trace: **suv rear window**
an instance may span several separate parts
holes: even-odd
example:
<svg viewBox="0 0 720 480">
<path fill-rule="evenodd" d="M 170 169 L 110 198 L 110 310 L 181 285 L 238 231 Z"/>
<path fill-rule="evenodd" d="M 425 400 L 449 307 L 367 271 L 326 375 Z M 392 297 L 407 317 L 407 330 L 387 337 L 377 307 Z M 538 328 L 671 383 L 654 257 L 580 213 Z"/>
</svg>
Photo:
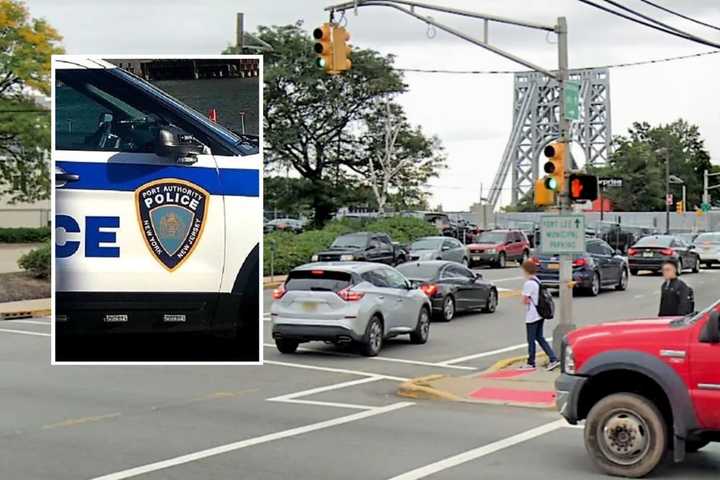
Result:
<svg viewBox="0 0 720 480">
<path fill-rule="evenodd" d="M 308 270 L 294 271 L 290 273 L 285 285 L 286 290 L 291 291 L 326 291 L 337 292 L 352 285 L 352 276 L 350 273 L 318 269 L 316 270 Z"/>
</svg>

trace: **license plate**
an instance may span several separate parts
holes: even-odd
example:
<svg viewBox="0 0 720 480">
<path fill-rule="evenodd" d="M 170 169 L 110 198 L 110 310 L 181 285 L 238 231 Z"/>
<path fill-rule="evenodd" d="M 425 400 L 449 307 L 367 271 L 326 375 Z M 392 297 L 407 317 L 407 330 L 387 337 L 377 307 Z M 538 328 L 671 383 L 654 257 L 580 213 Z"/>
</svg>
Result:
<svg viewBox="0 0 720 480">
<path fill-rule="evenodd" d="M 644 252 L 643 255 L 643 257 L 653 257 L 654 255 L 654 253 L 652 252 Z"/>
<path fill-rule="evenodd" d="M 479 256 L 473 256 L 472 259 L 475 260 L 481 260 L 481 257 Z"/>
<path fill-rule="evenodd" d="M 303 302 L 301 306 L 304 311 L 309 312 L 313 312 L 317 310 L 317 303 L 311 302 Z"/>
<path fill-rule="evenodd" d="M 559 263 L 551 263 L 549 264 L 548 265 L 548 269 L 551 270 L 559 270 L 560 266 Z"/>
</svg>

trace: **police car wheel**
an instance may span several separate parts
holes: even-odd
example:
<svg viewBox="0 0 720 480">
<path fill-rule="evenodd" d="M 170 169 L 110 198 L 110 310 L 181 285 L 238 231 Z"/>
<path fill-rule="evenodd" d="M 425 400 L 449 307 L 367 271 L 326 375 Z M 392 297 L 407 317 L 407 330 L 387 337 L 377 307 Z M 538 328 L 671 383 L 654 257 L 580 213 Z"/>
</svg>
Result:
<svg viewBox="0 0 720 480">
<path fill-rule="evenodd" d="M 299 342 L 291 340 L 279 338 L 275 340 L 276 346 L 279 351 L 284 354 L 290 354 L 295 353 L 299 345 Z"/>
</svg>

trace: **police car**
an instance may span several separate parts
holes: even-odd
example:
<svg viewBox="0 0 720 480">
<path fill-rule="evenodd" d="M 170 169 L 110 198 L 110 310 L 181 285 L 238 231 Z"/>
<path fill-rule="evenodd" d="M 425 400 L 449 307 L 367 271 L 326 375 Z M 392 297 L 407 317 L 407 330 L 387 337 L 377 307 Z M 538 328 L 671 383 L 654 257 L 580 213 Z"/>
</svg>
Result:
<svg viewBox="0 0 720 480">
<path fill-rule="evenodd" d="M 142 79 L 98 58 L 54 57 L 55 88 L 54 93 L 55 121 L 54 158 L 56 198 L 55 239 L 57 333 L 180 331 L 232 331 L 241 335 L 258 332 L 259 242 L 262 229 L 259 184 L 261 161 L 257 138 L 230 132 Z"/>
</svg>

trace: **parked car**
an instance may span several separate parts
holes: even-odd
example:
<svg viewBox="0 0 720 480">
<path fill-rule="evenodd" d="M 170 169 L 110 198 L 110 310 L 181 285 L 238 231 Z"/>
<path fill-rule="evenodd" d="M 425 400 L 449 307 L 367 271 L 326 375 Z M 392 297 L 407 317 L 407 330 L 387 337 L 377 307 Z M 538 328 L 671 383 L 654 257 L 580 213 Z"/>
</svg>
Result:
<svg viewBox="0 0 720 480">
<path fill-rule="evenodd" d="M 700 260 L 695 248 L 675 236 L 669 235 L 655 235 L 642 238 L 628 250 L 628 259 L 631 275 L 637 275 L 639 271 L 645 270 L 657 272 L 661 270 L 664 263 L 668 261 L 674 262 L 678 267 L 678 274 L 682 273 L 686 269 L 690 269 L 694 273 L 699 272 Z"/>
<path fill-rule="evenodd" d="M 572 266 L 575 289 L 596 297 L 604 287 L 613 287 L 617 290 L 623 291 L 627 289 L 629 281 L 629 268 L 625 258 L 621 256 L 621 252 L 614 250 L 605 241 L 598 239 L 587 239 L 586 244 L 586 253 L 574 256 Z M 548 288 L 555 289 L 559 288 L 559 257 L 541 255 L 533 258 L 538 265 L 538 271 L 537 275 L 542 284 Z"/>
<path fill-rule="evenodd" d="M 504 268 L 508 261 L 516 261 L 520 264 L 530 257 L 530 245 L 528 239 L 521 231 L 511 230 L 498 230 L 485 231 L 477 236 L 474 243 L 468 246 L 470 253 L 470 266 L 487 264 L 495 266 L 499 268 Z"/>
<path fill-rule="evenodd" d="M 304 229 L 305 221 L 299 219 L 287 218 L 280 218 L 265 222 L 264 227 L 264 233 L 267 233 L 278 230 L 281 231 L 289 231 L 295 233 L 302 233 Z"/>
<path fill-rule="evenodd" d="M 696 452 L 711 442 L 720 442 L 720 301 L 702 312 L 684 317 L 649 319 L 609 323 L 581 328 L 570 333 L 563 339 L 561 354 L 561 375 L 556 381 L 556 402 L 562 416 L 572 425 L 584 420 L 585 445 L 591 459 L 602 471 L 610 475 L 637 478 L 649 474 L 671 452 L 676 463 L 682 461 L 687 453 Z"/>
<path fill-rule="evenodd" d="M 328 249 L 317 253 L 312 256 L 312 262 L 351 261 L 368 261 L 396 265 L 407 260 L 407 251 L 401 246 L 392 242 L 391 238 L 386 233 L 358 232 L 343 235 L 336 238 Z"/>
<path fill-rule="evenodd" d="M 673 235 L 682 240 L 687 244 L 689 245 L 693 245 L 695 241 L 699 234 L 698 233 L 684 232 L 671 232 Z"/>
<path fill-rule="evenodd" d="M 341 343 L 357 342 L 365 356 L 376 356 L 381 350 L 385 339 L 409 333 L 411 343 L 420 344 L 427 342 L 430 328 L 431 306 L 428 297 L 399 272 L 390 266 L 375 263 L 359 262 L 341 263 L 314 263 L 301 266 L 291 271 L 285 282 L 273 292 L 273 302 L 271 307 L 272 335 L 279 351 L 283 353 L 293 353 L 300 343 L 317 340 Z"/>
<path fill-rule="evenodd" d="M 596 222 L 595 227 L 596 235 L 607 242 L 612 248 L 620 251 L 626 253 L 628 248 L 646 236 L 652 235 L 657 233 L 654 229 L 649 227 L 631 226 L 607 222 Z"/>
<path fill-rule="evenodd" d="M 694 241 L 695 250 L 697 253 L 701 263 L 705 268 L 711 268 L 713 264 L 720 263 L 720 232 L 701 233 Z"/>
<path fill-rule="evenodd" d="M 484 280 L 482 275 L 454 262 L 442 261 L 413 261 L 401 265 L 396 268 L 409 279 L 413 285 L 419 287 L 431 300 L 434 317 L 450 322 L 455 316 L 457 312 L 480 309 L 490 314 L 496 310 L 498 303 L 498 292 L 494 284 Z"/>
<path fill-rule="evenodd" d="M 408 246 L 408 261 L 429 260 L 447 260 L 468 265 L 469 261 L 469 255 L 468 248 L 457 239 L 439 236 L 434 237 L 423 237 L 416 240 Z"/>
</svg>

